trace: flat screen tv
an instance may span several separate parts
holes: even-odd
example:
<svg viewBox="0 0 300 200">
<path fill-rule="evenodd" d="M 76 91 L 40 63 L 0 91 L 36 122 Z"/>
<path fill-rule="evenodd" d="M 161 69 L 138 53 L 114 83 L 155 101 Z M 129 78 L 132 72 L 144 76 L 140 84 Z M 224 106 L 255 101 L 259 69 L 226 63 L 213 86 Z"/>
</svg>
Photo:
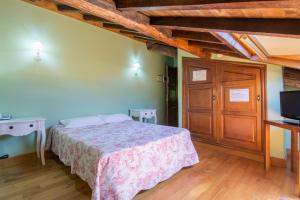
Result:
<svg viewBox="0 0 300 200">
<path fill-rule="evenodd" d="M 285 91 L 280 93 L 281 114 L 283 117 L 296 120 L 299 120 L 299 125 L 300 123 L 300 91 Z"/>
</svg>

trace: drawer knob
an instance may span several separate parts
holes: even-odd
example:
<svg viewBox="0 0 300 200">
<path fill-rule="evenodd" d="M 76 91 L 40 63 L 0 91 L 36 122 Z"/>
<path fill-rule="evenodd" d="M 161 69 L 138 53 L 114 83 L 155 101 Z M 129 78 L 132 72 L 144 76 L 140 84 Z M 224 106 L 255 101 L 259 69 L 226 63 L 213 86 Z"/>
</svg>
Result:
<svg viewBox="0 0 300 200">
<path fill-rule="evenodd" d="M 9 128 L 11 131 L 14 127 L 13 126 L 9 126 Z"/>
<path fill-rule="evenodd" d="M 32 127 L 35 125 L 31 124 L 28 126 L 32 128 Z"/>
</svg>

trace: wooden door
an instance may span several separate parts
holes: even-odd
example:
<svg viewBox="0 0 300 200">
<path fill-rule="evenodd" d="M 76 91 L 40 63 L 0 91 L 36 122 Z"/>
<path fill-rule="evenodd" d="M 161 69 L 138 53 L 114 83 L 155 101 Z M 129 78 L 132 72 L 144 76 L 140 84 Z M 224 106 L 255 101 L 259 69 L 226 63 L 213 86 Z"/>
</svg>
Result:
<svg viewBox="0 0 300 200">
<path fill-rule="evenodd" d="M 216 68 L 215 64 L 206 61 L 202 61 L 197 59 L 191 60 L 183 60 L 185 78 L 184 76 L 183 97 L 184 95 L 183 102 L 184 106 L 183 111 L 183 126 L 189 129 L 192 134 L 192 137 L 195 138 L 202 139 L 210 141 L 216 141 L 216 122 L 214 110 L 215 110 L 215 104 L 214 100 L 216 93 L 216 80 L 215 78 Z"/>
<path fill-rule="evenodd" d="M 218 142 L 222 144 L 232 146 L 249 150 L 260 151 L 262 150 L 261 138 L 262 134 L 262 81 L 261 70 L 258 68 L 250 67 L 240 64 L 228 63 L 224 63 L 218 66 L 217 72 L 219 76 L 217 87 L 218 91 L 219 104 L 218 111 L 221 115 L 218 115 Z"/>
</svg>

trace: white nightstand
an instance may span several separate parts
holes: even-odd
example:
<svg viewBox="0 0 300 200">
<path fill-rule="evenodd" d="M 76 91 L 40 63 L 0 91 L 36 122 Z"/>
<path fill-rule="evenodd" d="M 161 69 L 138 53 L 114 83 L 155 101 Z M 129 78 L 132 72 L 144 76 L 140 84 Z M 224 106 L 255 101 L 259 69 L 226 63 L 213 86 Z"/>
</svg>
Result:
<svg viewBox="0 0 300 200">
<path fill-rule="evenodd" d="M 130 117 L 134 117 L 138 118 L 140 122 L 143 122 L 144 119 L 150 119 L 154 118 L 154 123 L 157 124 L 157 120 L 156 109 L 130 109 Z"/>
<path fill-rule="evenodd" d="M 42 157 L 41 158 L 42 164 L 45 165 L 45 159 L 44 154 L 46 138 L 45 123 L 45 119 L 41 118 L 31 118 L 29 119 L 16 119 L 6 120 L 0 121 L 0 135 L 1 135 L 22 136 L 30 134 L 34 132 L 38 133 L 37 134 L 37 139 L 36 150 L 38 158 Z"/>
</svg>

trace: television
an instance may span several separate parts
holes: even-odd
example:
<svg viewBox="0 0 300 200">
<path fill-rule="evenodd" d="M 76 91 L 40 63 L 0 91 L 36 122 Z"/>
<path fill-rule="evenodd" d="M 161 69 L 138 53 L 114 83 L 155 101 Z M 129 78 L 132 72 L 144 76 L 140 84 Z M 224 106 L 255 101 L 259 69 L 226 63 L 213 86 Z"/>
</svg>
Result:
<svg viewBox="0 0 300 200">
<path fill-rule="evenodd" d="M 281 116 L 287 118 L 297 120 L 299 120 L 299 125 L 300 123 L 300 90 L 298 91 L 288 91 L 280 92 L 280 98 L 281 112 Z"/>
</svg>

